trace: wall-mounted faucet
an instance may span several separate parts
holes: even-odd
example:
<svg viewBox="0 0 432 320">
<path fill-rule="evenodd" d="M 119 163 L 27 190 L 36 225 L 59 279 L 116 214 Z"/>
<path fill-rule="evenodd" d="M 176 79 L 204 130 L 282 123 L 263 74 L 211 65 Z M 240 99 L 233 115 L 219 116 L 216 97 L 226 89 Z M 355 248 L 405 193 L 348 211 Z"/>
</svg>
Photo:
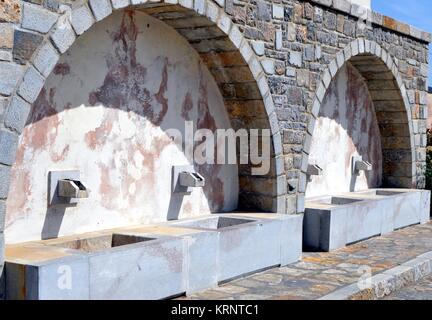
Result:
<svg viewBox="0 0 432 320">
<path fill-rule="evenodd" d="M 186 195 L 191 194 L 193 188 L 205 187 L 205 179 L 200 173 L 196 172 L 193 165 L 187 165 L 185 166 L 173 166 L 172 173 L 172 189 L 174 194 L 181 194 Z"/>
<path fill-rule="evenodd" d="M 58 181 L 58 195 L 59 197 L 68 198 L 75 198 L 80 199 L 89 197 L 89 192 L 88 190 L 81 181 L 67 179 L 63 179 Z"/>
<path fill-rule="evenodd" d="M 78 170 L 66 170 L 62 171 L 50 171 L 48 177 L 48 206 L 57 205 L 76 205 L 81 199 L 88 198 L 90 191 L 81 180 L 80 173 Z"/>
<path fill-rule="evenodd" d="M 307 170 L 307 175 L 312 176 L 318 176 L 322 175 L 323 169 L 319 166 L 315 164 L 311 165 L 312 164 L 309 164 Z"/>
<path fill-rule="evenodd" d="M 321 176 L 323 172 L 323 169 L 319 166 L 315 164 L 309 164 L 307 168 L 307 172 L 306 173 L 308 181 L 309 182 L 311 181 L 313 176 Z"/>
<path fill-rule="evenodd" d="M 352 159 L 352 173 L 355 175 L 359 175 L 360 171 L 371 171 L 372 169 L 372 165 L 370 162 L 363 160 L 362 156 L 353 156 Z"/>
<path fill-rule="evenodd" d="M 203 176 L 196 172 L 188 172 L 184 171 L 186 172 L 181 172 L 179 175 L 179 182 L 181 186 L 186 187 L 204 187 L 205 183 L 205 180 Z"/>
</svg>

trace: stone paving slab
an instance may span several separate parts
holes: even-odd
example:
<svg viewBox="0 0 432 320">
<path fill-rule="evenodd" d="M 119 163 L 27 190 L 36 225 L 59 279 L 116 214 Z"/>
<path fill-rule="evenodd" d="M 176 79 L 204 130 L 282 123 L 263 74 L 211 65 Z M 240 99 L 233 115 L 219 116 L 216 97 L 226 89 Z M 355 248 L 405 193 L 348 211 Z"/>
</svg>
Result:
<svg viewBox="0 0 432 320">
<path fill-rule="evenodd" d="M 382 273 L 387 270 L 394 268 L 432 250 L 432 223 L 414 226 L 399 230 L 381 237 L 374 238 L 328 253 L 304 253 L 301 261 L 285 267 L 275 268 L 227 283 L 215 288 L 180 299 L 204 300 L 210 299 L 223 300 L 266 299 L 291 300 L 319 299 L 333 292 L 354 284 L 357 284 L 363 274 L 369 271 L 372 276 Z"/>
<path fill-rule="evenodd" d="M 384 298 L 383 300 L 432 300 L 432 275 L 424 279 L 417 284 L 412 286 L 407 287 Z"/>
</svg>

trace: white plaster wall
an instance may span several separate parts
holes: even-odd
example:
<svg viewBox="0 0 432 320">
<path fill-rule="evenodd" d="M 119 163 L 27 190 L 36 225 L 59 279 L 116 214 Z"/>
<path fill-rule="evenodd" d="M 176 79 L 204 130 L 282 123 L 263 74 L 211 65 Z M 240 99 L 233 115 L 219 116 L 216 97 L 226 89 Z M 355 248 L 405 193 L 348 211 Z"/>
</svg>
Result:
<svg viewBox="0 0 432 320">
<path fill-rule="evenodd" d="M 309 164 L 316 164 L 323 168 L 323 174 L 319 176 L 312 176 L 312 181 L 308 183 L 306 193 L 307 198 L 338 193 L 362 190 L 380 186 L 382 178 L 382 154 L 379 128 L 373 104 L 366 84 L 356 69 L 348 63 L 339 72 L 331 83 L 323 101 L 315 127 L 312 140 L 309 160 Z M 352 175 L 351 166 L 351 158 L 356 155 L 362 155 L 363 159 L 372 163 L 374 169 L 366 174 L 363 170 L 358 177 Z"/>
<path fill-rule="evenodd" d="M 183 152 L 176 147 L 165 131 L 170 128 L 184 129 L 184 120 L 192 121 L 200 128 L 230 128 L 230 123 L 222 97 L 214 80 L 193 49 L 181 36 L 161 22 L 141 13 L 117 12 L 94 27 L 77 41 L 67 54 L 62 57 L 33 107 L 33 112 L 20 140 L 17 159 L 12 171 L 11 191 L 8 199 L 5 232 L 7 242 L 12 243 L 135 224 L 148 224 L 178 217 L 182 218 L 235 209 L 237 205 L 238 189 L 237 167 L 232 165 L 201 165 L 198 169 L 208 180 L 205 189 L 197 189 L 184 198 L 171 196 L 171 166 L 189 163 Z M 83 199 L 76 208 L 47 208 L 47 175 L 49 170 L 80 169 L 82 180 L 91 191 L 89 199 Z"/>
</svg>

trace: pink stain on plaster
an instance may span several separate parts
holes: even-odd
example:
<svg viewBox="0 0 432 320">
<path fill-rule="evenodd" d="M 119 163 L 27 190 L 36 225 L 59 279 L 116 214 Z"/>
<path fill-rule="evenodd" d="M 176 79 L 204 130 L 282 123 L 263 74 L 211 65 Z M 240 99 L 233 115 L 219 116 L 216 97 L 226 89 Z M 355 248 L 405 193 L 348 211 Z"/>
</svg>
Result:
<svg viewBox="0 0 432 320">
<path fill-rule="evenodd" d="M 161 23 L 143 14 L 117 12 L 96 26 L 92 31 L 82 36 L 66 55 L 61 58 L 33 106 L 31 114 L 20 141 L 17 159 L 12 171 L 11 191 L 15 196 L 9 197 L 7 205 L 7 225 L 6 236 L 9 243 L 39 239 L 46 214 L 46 179 L 49 170 L 80 169 L 84 182 L 90 187 L 90 198 L 77 207 L 66 210 L 59 236 L 131 224 L 165 221 L 171 194 L 170 175 L 172 165 L 186 164 L 187 160 L 163 130 L 177 125 L 182 132 L 184 119 L 194 121 L 197 128 L 215 129 L 231 127 L 222 98 L 208 70 L 202 66 L 198 56 L 189 45 L 174 32 Z M 189 217 L 217 211 L 235 209 L 237 194 L 232 193 L 238 183 L 236 168 L 219 165 L 204 165 L 197 168 L 207 179 L 205 190 L 196 190 L 189 198 L 185 198 L 179 213 L 179 217 Z M 168 40 L 156 50 L 151 50 L 162 34 Z M 230 177 L 230 189 L 225 189 L 223 177 Z M 153 33 L 146 32 L 146 25 L 151 22 Z"/>
<path fill-rule="evenodd" d="M 217 164 L 204 164 L 197 167 L 207 181 L 204 187 L 204 191 L 207 195 L 211 195 L 209 199 L 211 209 L 216 212 L 222 209 L 224 202 L 224 183 L 218 175 L 221 169 L 221 165 Z M 198 114 L 197 129 L 208 129 L 216 133 L 217 126 L 216 122 L 209 109 L 208 98 L 208 89 L 203 77 L 202 67 L 200 64 L 200 79 L 199 92 L 200 92 L 198 104 Z M 215 144 L 214 154 L 217 155 L 217 145 Z"/>
<path fill-rule="evenodd" d="M 341 69 L 331 84 L 326 94 L 320 110 L 319 117 L 314 131 L 309 160 L 309 164 L 317 164 L 323 168 L 323 176 L 313 177 L 307 188 L 307 197 L 311 197 L 349 191 L 353 189 L 358 190 L 377 187 L 381 184 L 382 174 L 382 156 L 380 134 L 376 115 L 371 98 L 368 91 L 367 85 L 354 67 L 349 64 Z M 354 179 L 351 172 L 351 160 L 353 155 L 362 155 L 363 159 L 372 163 L 373 170 Z"/>
</svg>

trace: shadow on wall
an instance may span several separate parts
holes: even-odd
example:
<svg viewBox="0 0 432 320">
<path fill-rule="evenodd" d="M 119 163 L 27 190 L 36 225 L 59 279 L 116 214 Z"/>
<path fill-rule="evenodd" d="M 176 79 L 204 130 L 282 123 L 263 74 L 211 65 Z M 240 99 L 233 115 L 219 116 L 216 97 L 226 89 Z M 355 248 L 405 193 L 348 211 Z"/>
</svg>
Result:
<svg viewBox="0 0 432 320">
<path fill-rule="evenodd" d="M 29 228 L 43 216 L 41 235 L 43 239 L 56 237 L 83 225 L 91 230 L 131 223 L 146 223 L 216 212 L 231 211 L 237 208 L 238 186 L 238 173 L 236 165 L 203 164 L 195 168 L 207 179 L 203 191 L 195 192 L 186 199 L 182 196 L 170 196 L 170 170 L 163 169 L 174 164 L 184 165 L 190 162 L 168 135 L 166 130 L 175 128 L 184 134 L 184 121 L 192 121 L 195 129 L 208 129 L 214 132 L 218 128 L 231 128 L 230 121 L 220 92 L 212 76 L 197 54 L 183 38 L 163 23 L 141 13 L 117 12 L 82 36 L 60 60 L 46 83 L 33 107 L 21 139 L 13 174 L 11 188 L 23 190 L 22 196 L 12 196 L 8 201 L 7 234 L 16 237 L 10 227 L 16 222 L 23 223 Z M 35 190 L 46 186 L 38 186 L 32 182 L 46 175 L 45 168 L 49 170 L 77 168 L 84 172 L 92 193 L 97 196 L 97 208 L 84 205 L 80 207 L 81 215 L 75 216 L 76 212 L 65 218 L 65 211 L 75 208 L 48 208 L 39 197 L 45 190 Z M 161 44 L 155 39 L 162 35 L 170 40 Z M 23 225 L 15 224 L 16 236 L 19 230 Z M 160 44 L 147 47 L 145 41 Z M 44 206 L 47 211 L 42 215 L 40 211 Z M 153 32 L 146 32 L 145 28 L 153 28 Z M 158 205 L 147 205 L 152 201 Z"/>
<path fill-rule="evenodd" d="M 377 119 L 372 100 L 369 93 L 367 85 L 355 67 L 348 62 L 339 72 L 330 85 L 324 98 L 314 130 L 310 152 L 309 163 L 319 165 L 323 170 L 322 176 L 312 176 L 312 181 L 308 184 L 306 193 L 307 197 L 326 195 L 330 193 L 349 192 L 381 186 L 382 176 L 382 160 L 381 137 Z M 362 156 L 364 161 L 372 162 L 373 167 L 371 172 L 361 172 L 358 176 L 352 173 L 352 156 Z"/>
</svg>

